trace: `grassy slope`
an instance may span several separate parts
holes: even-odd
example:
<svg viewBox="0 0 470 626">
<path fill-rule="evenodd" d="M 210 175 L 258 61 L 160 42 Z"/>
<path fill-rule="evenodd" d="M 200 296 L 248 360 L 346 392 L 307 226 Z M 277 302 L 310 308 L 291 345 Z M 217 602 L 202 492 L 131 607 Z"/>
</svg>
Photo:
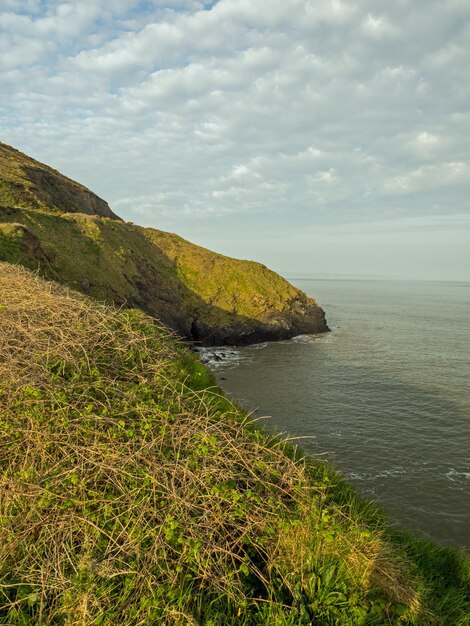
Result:
<svg viewBox="0 0 470 626">
<path fill-rule="evenodd" d="M 115 219 L 119 219 L 110 209 L 106 202 L 82 185 L 68 178 L 46 165 L 41 163 L 5 144 L 0 141 L 0 205 L 30 208 L 58 212 L 76 212 L 106 216 Z"/>
<path fill-rule="evenodd" d="M 306 297 L 295 287 L 263 265 L 249 261 L 236 260 L 213 252 L 188 242 L 176 235 L 152 229 L 145 229 L 144 233 L 153 242 L 176 264 L 178 274 L 183 282 L 206 301 L 215 304 L 226 312 L 237 312 L 242 309 L 244 315 L 255 319 L 262 311 L 273 314 L 285 310 L 286 304 L 295 301 L 306 302 Z"/>
<path fill-rule="evenodd" d="M 10 254 L 3 247 L 2 254 L 7 261 L 20 263 L 39 270 L 48 277 L 82 290 L 87 280 L 89 294 L 98 299 L 110 302 L 124 302 L 135 294 L 134 280 L 139 274 L 138 263 L 140 259 L 150 260 L 153 256 L 154 266 L 164 274 L 171 278 L 173 270 L 163 254 L 159 256 L 137 229 L 124 223 L 81 214 L 68 214 L 59 216 L 46 212 L 27 209 L 18 210 L 13 209 L 3 213 L 3 219 L 9 220 L 0 226 L 0 236 L 11 240 L 12 223 L 24 225 L 38 240 L 48 262 L 40 262 L 25 250 L 22 244 L 20 232 L 16 237 L 16 249 L 10 244 Z"/>
<path fill-rule="evenodd" d="M 196 246 L 174 235 L 125 223 L 115 217 L 105 203 L 83 187 L 0 142 L 0 260 L 37 268 L 42 274 L 110 303 L 137 306 L 168 324 L 186 338 L 200 339 L 208 343 L 241 342 L 287 337 L 304 332 L 315 332 L 326 330 L 323 313 L 316 303 L 275 273 L 257 263 L 231 259 Z"/>
<path fill-rule="evenodd" d="M 366 505 L 325 465 L 300 458 L 297 452 L 249 424 L 245 415 L 221 396 L 207 370 L 163 328 L 136 311 L 119 311 L 96 303 L 6 263 L 0 265 L 0 623 L 41 626 L 56 624 L 106 625 L 187 624 L 215 625 L 382 624 L 469 624 L 469 561 L 450 550 L 392 535 L 378 514 Z"/>
</svg>

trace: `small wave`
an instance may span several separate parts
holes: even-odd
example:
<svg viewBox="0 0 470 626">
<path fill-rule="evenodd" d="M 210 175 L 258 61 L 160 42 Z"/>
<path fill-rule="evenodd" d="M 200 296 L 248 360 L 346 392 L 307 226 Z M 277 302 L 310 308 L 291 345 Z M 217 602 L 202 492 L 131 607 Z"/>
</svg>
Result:
<svg viewBox="0 0 470 626">
<path fill-rule="evenodd" d="M 461 482 L 462 479 L 466 480 L 470 480 L 470 472 L 460 471 L 454 470 L 456 469 L 451 468 L 445 475 L 447 479 L 451 481 L 452 482 Z"/>
<path fill-rule="evenodd" d="M 255 350 L 262 349 L 266 348 L 268 346 L 268 342 L 262 342 L 264 343 L 252 344 L 250 347 L 250 348 Z"/>
<path fill-rule="evenodd" d="M 290 342 L 300 344 L 311 344 L 315 342 L 320 341 L 323 343 L 330 343 L 335 339 L 334 332 L 329 333 L 307 334 L 302 335 L 298 335 L 289 340 Z"/>
<path fill-rule="evenodd" d="M 313 335 L 298 335 L 289 340 L 293 343 L 301 344 L 305 344 L 312 343 L 315 339 Z"/>
<path fill-rule="evenodd" d="M 380 479 L 381 478 L 387 478 L 395 476 L 402 475 L 407 473 L 407 469 L 400 467 L 388 470 L 383 470 L 377 473 L 370 473 L 348 472 L 347 475 L 349 479 L 356 480 L 367 481 Z"/>
</svg>

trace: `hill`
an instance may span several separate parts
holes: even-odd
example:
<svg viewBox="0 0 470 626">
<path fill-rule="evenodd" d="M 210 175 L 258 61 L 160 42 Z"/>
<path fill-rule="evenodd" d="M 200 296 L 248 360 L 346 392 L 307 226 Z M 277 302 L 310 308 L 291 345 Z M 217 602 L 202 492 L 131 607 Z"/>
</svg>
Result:
<svg viewBox="0 0 470 626">
<path fill-rule="evenodd" d="M 288 444 L 256 430 L 242 411 L 223 397 L 205 367 L 160 324 L 135 310 L 117 310 L 38 277 L 24 269 L 0 263 L 0 623 L 25 626 L 94 625 L 296 626 L 301 624 L 362 625 L 384 624 L 461 625 L 470 623 L 469 561 L 457 552 L 392 532 L 378 513 L 356 496 L 327 465 L 304 458 Z"/>
<path fill-rule="evenodd" d="M 0 204 L 6 206 L 13 206 L 51 211 L 60 214 L 66 212 L 81 213 L 119 219 L 111 210 L 106 202 L 85 187 L 66 177 L 48 166 L 37 161 L 0 141 Z"/>
<path fill-rule="evenodd" d="M 312 299 L 261 264 L 233 259 L 210 251 L 190 243 L 176 235 L 123 222 L 114 214 L 106 203 L 84 187 L 0 142 L 0 261 L 18 263 L 102 301 L 128 307 L 137 307 L 168 325 L 184 338 L 204 344 L 239 344 L 287 338 L 304 333 L 328 331 L 323 310 Z"/>
</svg>

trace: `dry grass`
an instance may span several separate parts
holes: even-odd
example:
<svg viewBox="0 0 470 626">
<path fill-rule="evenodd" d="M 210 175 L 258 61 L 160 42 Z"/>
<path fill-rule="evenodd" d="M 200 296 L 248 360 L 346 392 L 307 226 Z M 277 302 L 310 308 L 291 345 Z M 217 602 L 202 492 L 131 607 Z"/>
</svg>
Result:
<svg viewBox="0 0 470 626">
<path fill-rule="evenodd" d="M 291 454 L 286 446 L 251 427 L 238 409 L 213 390 L 205 389 L 212 379 L 202 365 L 165 330 L 141 314 L 102 306 L 19 268 L 0 263 L 0 623 L 45 625 L 140 624 L 298 624 L 320 619 L 323 624 L 432 623 L 432 616 L 421 607 L 417 585 L 381 535 L 343 505 L 334 504 L 328 471 L 320 469 L 314 482 L 311 468 Z"/>
</svg>

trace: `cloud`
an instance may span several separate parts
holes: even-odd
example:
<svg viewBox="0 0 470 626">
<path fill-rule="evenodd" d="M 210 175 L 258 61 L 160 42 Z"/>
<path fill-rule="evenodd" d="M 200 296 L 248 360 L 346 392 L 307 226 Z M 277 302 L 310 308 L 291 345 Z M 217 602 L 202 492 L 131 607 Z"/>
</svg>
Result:
<svg viewBox="0 0 470 626">
<path fill-rule="evenodd" d="M 454 0 L 399 1 L 379 8 L 373 0 L 271 0 L 268 9 L 262 0 L 153 0 L 145 3 L 134 0 L 4 1 L 0 10 L 1 122 L 4 140 L 78 179 L 105 197 L 125 217 L 217 243 L 225 231 L 284 232 L 293 224 L 300 230 L 381 219 L 429 218 L 437 214 L 460 215 L 468 210 L 470 156 L 468 152 L 470 71 L 469 2 Z"/>
<path fill-rule="evenodd" d="M 387 16 L 381 15 L 375 15 L 369 12 L 362 21 L 362 30 L 365 35 L 373 38 L 380 39 L 393 36 L 398 35 L 398 31 L 397 27 L 393 25 Z"/>
<path fill-rule="evenodd" d="M 385 181 L 384 188 L 391 193 L 414 193 L 418 191 L 451 186 L 461 185 L 470 183 L 470 164 L 459 162 L 450 162 L 433 165 L 420 167 Z"/>
</svg>

